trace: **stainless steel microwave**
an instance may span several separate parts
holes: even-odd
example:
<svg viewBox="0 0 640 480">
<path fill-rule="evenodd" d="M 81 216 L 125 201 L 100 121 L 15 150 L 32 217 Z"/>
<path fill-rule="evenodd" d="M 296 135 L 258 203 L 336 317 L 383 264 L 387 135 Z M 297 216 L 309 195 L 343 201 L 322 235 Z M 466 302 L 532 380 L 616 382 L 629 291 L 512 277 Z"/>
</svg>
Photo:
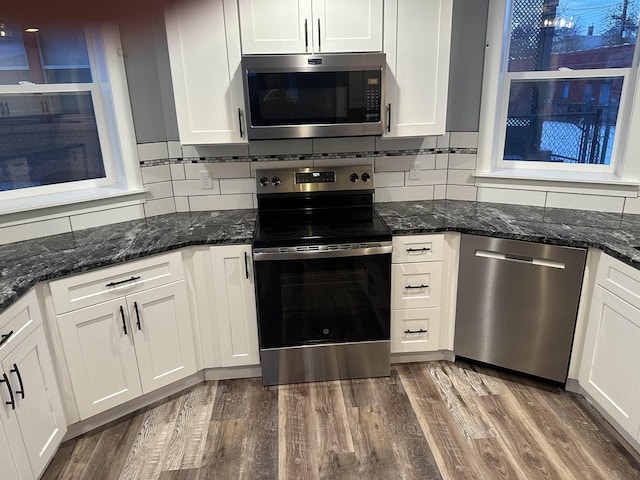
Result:
<svg viewBox="0 0 640 480">
<path fill-rule="evenodd" d="M 247 133 L 249 139 L 270 139 L 381 135 L 383 131 L 383 118 L 385 67 L 385 55 L 378 53 L 359 54 L 244 56 L 242 60 L 242 69 L 245 98 Z"/>
</svg>

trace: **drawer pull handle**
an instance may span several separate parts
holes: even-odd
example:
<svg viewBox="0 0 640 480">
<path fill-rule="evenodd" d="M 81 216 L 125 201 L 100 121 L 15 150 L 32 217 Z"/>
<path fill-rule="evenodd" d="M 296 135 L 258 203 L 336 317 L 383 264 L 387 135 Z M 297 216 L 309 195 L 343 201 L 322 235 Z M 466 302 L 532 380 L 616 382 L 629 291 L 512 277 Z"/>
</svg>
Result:
<svg viewBox="0 0 640 480">
<path fill-rule="evenodd" d="M 139 311 L 138 307 L 137 302 L 134 302 L 134 308 L 136 315 L 137 323 L 137 327 L 140 332 L 141 330 L 141 323 Z"/>
<path fill-rule="evenodd" d="M 12 389 L 8 378 L 6 374 L 7 373 L 3 373 L 3 377 L 4 378 L 0 379 L 0 383 L 6 383 L 9 393 L 10 397 L 10 401 L 6 401 L 5 404 L 7 405 L 11 405 L 13 411 L 14 409 L 15 411 L 15 402 Z"/>
<path fill-rule="evenodd" d="M 1 346 L 8 341 L 10 337 L 14 334 L 14 331 L 12 330 L 8 332 L 10 333 L 5 334 L 1 334 L 0 345 Z"/>
<path fill-rule="evenodd" d="M 124 280 L 115 282 L 111 282 L 107 284 L 106 283 L 106 287 L 110 287 L 126 283 L 130 282 L 135 281 L 141 278 L 140 276 L 132 276 L 131 278 Z"/>
<path fill-rule="evenodd" d="M 415 285 L 417 286 L 409 285 L 405 286 L 405 289 L 418 289 L 427 288 L 430 286 L 428 285 L 423 284 L 419 285 Z"/>
<path fill-rule="evenodd" d="M 16 394 L 20 394 L 22 399 L 26 398 L 25 397 L 23 382 L 18 367 L 16 363 L 13 364 L 13 369 L 10 370 L 11 373 L 15 373 L 18 379 L 20 386 L 20 390 L 16 390 L 15 392 Z"/>
<path fill-rule="evenodd" d="M 122 320 L 122 324 L 124 333 L 126 335 L 128 335 L 128 331 L 127 330 L 125 317 L 124 312 L 124 310 L 122 306 L 119 307 Z"/>
<path fill-rule="evenodd" d="M 247 252 L 244 252 L 244 256 L 245 272 L 246 279 L 249 279 L 248 260 L 248 257 Z"/>
<path fill-rule="evenodd" d="M 427 333 L 427 330 L 420 328 L 422 329 L 416 330 L 412 330 L 408 329 L 403 332 L 406 334 L 414 334 L 419 333 L 417 334 L 423 333 Z"/>
<path fill-rule="evenodd" d="M 407 253 L 416 252 L 427 252 L 431 251 L 431 248 L 429 247 L 424 247 L 422 248 L 407 248 L 406 251 Z"/>
</svg>

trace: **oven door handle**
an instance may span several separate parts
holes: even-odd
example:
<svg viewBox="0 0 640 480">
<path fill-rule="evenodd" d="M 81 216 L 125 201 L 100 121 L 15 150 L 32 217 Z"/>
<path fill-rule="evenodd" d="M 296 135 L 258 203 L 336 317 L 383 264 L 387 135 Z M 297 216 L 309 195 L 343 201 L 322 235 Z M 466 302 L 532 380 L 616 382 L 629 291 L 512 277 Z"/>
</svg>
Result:
<svg viewBox="0 0 640 480">
<path fill-rule="evenodd" d="M 379 242 L 374 244 L 361 244 L 333 246 L 292 247 L 278 248 L 280 247 L 262 248 L 257 248 L 253 250 L 253 258 L 255 262 L 264 261 L 295 260 L 308 259 L 316 259 L 348 257 L 389 254 L 393 251 L 391 242 Z"/>
</svg>

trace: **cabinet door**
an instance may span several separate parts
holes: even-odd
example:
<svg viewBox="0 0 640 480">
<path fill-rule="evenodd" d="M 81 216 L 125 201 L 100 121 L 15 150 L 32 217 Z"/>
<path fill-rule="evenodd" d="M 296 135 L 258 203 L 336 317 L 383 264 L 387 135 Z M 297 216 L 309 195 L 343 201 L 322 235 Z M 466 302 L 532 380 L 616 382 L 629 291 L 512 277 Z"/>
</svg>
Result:
<svg viewBox="0 0 640 480">
<path fill-rule="evenodd" d="M 638 374 L 640 367 L 640 311 L 615 295 L 598 285 L 595 289 L 590 312 L 580 373 L 580 384 L 606 412 L 610 414 L 625 430 L 635 438 L 640 427 L 640 378 Z"/>
<path fill-rule="evenodd" d="M 337 52 L 382 52 L 383 0 L 351 0 L 347 2 L 343 0 L 313 0 L 312 8 L 313 12 L 313 51 L 326 53 Z"/>
<path fill-rule="evenodd" d="M 450 45 L 452 12 L 452 0 L 385 0 L 384 51 L 387 55 L 386 96 L 389 117 L 385 137 L 423 136 L 444 134 L 445 129 L 448 86 Z"/>
<path fill-rule="evenodd" d="M 138 366 L 143 393 L 149 392 L 195 373 L 196 363 L 192 325 L 187 293 L 184 281 L 173 283 L 126 297 L 135 346 Z"/>
<path fill-rule="evenodd" d="M 165 14 L 169 56 L 180 139 L 185 144 L 247 143 L 244 125 L 244 99 L 240 68 L 241 54 L 239 27 L 235 0 L 194 0 L 187 2 L 181 2 Z"/>
<path fill-rule="evenodd" d="M 2 362 L 2 369 L 8 377 L 13 387 L 15 409 L 7 412 L 8 421 L 17 423 L 32 470 L 36 478 L 43 471 L 59 446 L 66 431 L 66 423 L 48 348 L 42 326 L 12 351 Z"/>
<path fill-rule="evenodd" d="M 71 312 L 57 317 L 67 364 L 80 416 L 84 419 L 135 398 L 142 394 L 131 327 L 125 316 L 127 309 L 125 298 L 121 298 Z"/>
<path fill-rule="evenodd" d="M 0 467 L 2 476 L 1 478 L 20 480 L 32 480 L 34 477 L 27 462 L 19 470 L 17 462 L 12 453 L 10 443 L 8 439 L 7 434 L 1 421 L 0 422 Z M 13 445 L 14 443 L 14 448 L 18 447 L 22 448 L 21 442 L 11 436 Z"/>
<path fill-rule="evenodd" d="M 312 51 L 312 36 L 317 30 L 313 29 L 312 21 L 311 0 L 239 0 L 239 9 L 243 54 L 265 54 L 304 53 Z"/>
<path fill-rule="evenodd" d="M 251 245 L 214 246 L 210 250 L 214 284 L 215 312 L 222 366 L 233 366 L 254 365 L 259 363 L 257 323 L 251 251 Z"/>
</svg>

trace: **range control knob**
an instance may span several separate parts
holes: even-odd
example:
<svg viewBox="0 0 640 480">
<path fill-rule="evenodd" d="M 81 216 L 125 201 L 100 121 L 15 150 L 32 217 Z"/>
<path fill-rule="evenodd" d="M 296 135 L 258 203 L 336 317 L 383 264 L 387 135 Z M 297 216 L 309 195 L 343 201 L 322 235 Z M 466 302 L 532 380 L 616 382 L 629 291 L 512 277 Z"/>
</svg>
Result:
<svg viewBox="0 0 640 480">
<path fill-rule="evenodd" d="M 364 172 L 361 176 L 362 181 L 365 182 L 369 181 L 371 179 L 371 175 L 367 172 Z"/>
<path fill-rule="evenodd" d="M 281 181 L 280 177 L 276 176 L 275 175 L 272 179 L 272 185 L 275 186 L 276 186 L 280 185 Z"/>
<path fill-rule="evenodd" d="M 352 173 L 350 176 L 350 181 L 355 183 L 356 182 L 358 181 L 359 177 L 357 173 Z"/>
<path fill-rule="evenodd" d="M 269 179 L 267 177 L 263 176 L 262 176 L 259 181 L 259 182 L 262 187 L 266 187 L 269 183 Z"/>
</svg>

